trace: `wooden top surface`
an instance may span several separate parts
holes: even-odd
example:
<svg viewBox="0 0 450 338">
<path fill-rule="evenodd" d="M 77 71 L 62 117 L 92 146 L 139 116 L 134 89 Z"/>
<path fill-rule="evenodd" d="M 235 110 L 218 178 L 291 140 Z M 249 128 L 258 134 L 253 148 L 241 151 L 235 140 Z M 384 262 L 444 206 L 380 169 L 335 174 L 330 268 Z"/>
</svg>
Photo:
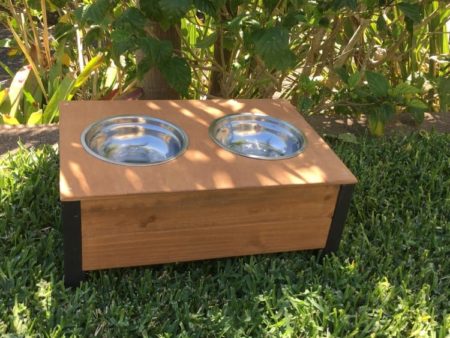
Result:
<svg viewBox="0 0 450 338">
<path fill-rule="evenodd" d="M 150 193 L 206 190 L 312 184 L 355 184 L 356 179 L 325 142 L 287 101 L 281 100 L 261 99 L 263 100 L 181 100 L 127 101 L 77 101 L 60 103 L 60 196 L 62 201 L 83 200 L 93 198 Z M 116 165 L 100 160 L 86 152 L 81 145 L 80 136 L 83 130 L 92 123 L 108 116 L 125 114 L 146 115 L 167 120 L 183 128 L 189 137 L 189 145 L 187 151 L 181 156 L 167 163 L 151 166 L 130 166 Z M 208 127 L 213 120 L 224 115 L 239 112 L 247 112 L 262 113 L 285 120 L 300 129 L 307 138 L 306 149 L 298 156 L 290 159 L 267 161 L 248 158 L 230 153 L 217 145 L 209 138 Z"/>
</svg>

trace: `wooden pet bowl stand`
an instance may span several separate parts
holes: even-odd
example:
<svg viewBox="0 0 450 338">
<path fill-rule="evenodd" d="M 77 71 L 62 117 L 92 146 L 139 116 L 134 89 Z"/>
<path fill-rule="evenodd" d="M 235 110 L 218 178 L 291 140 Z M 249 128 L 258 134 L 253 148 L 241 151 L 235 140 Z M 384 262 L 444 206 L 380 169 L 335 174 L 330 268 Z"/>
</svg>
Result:
<svg viewBox="0 0 450 338">
<path fill-rule="evenodd" d="M 323 248 L 325 253 L 335 251 L 338 247 L 356 178 L 288 101 L 278 100 L 168 100 L 156 101 L 79 101 L 61 104 L 60 133 L 60 194 L 63 220 L 65 284 L 69 286 L 78 285 L 86 271 L 246 255 Z M 147 115 L 169 121 L 184 129 L 190 139 L 188 149 L 182 156 L 164 164 L 152 166 L 127 166 L 111 164 L 98 159 L 86 152 L 81 145 L 80 135 L 88 125 L 105 117 L 124 114 Z M 305 151 L 295 158 L 273 161 L 257 160 L 233 154 L 215 144 L 208 135 L 208 127 L 213 120 L 224 115 L 239 112 L 263 113 L 289 122 L 303 132 L 307 140 Z"/>
</svg>

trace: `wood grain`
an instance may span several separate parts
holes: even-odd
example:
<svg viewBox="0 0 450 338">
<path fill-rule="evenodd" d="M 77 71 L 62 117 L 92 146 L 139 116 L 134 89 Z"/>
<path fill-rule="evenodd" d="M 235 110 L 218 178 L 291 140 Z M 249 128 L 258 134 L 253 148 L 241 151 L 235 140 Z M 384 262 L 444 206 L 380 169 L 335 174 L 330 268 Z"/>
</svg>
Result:
<svg viewBox="0 0 450 338">
<path fill-rule="evenodd" d="M 129 266 L 133 266 L 213 258 L 319 248 L 325 245 L 339 186 L 294 186 L 245 189 L 222 190 L 142 195 L 120 198 L 81 201 L 83 270 L 90 270 Z"/>
<path fill-rule="evenodd" d="M 60 196 L 62 201 L 95 199 L 129 195 L 169 192 L 178 192 L 218 190 L 296 185 L 335 185 L 356 183 L 356 179 L 328 146 L 287 101 L 263 99 L 265 100 L 217 100 L 199 101 L 195 100 L 113 101 L 79 101 L 61 103 L 60 132 Z M 102 161 L 88 154 L 81 146 L 80 135 L 89 124 L 107 116 L 125 114 L 142 114 L 165 119 L 183 128 L 189 136 L 189 148 L 183 155 L 173 161 L 157 166 L 136 167 L 116 165 Z M 294 158 L 276 161 L 264 161 L 247 158 L 229 153 L 218 146 L 208 137 L 208 126 L 216 118 L 236 112 L 247 112 L 264 113 L 288 121 L 303 131 L 307 138 L 307 147 L 303 153 Z"/>
</svg>

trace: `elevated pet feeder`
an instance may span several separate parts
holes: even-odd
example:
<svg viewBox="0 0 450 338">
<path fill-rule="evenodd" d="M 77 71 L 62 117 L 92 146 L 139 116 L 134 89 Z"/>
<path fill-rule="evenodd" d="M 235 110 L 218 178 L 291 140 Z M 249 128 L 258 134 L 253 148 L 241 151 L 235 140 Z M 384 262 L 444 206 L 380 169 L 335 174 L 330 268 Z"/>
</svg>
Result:
<svg viewBox="0 0 450 338">
<path fill-rule="evenodd" d="M 79 101 L 61 104 L 60 133 L 60 194 L 63 212 L 65 277 L 65 285 L 78 285 L 85 271 L 245 255 L 323 248 L 327 252 L 337 250 L 351 195 L 356 179 L 328 146 L 288 102 L 281 100 L 180 100 L 159 101 Z"/>
</svg>

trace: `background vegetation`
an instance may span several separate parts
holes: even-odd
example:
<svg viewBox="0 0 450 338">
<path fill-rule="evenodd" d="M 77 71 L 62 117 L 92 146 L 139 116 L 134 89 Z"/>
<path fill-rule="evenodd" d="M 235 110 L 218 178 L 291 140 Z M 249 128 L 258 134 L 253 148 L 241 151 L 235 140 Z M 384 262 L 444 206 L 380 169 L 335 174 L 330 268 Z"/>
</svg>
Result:
<svg viewBox="0 0 450 338">
<path fill-rule="evenodd" d="M 129 269 L 121 269 L 89 273 L 90 279 L 75 290 L 65 289 L 62 282 L 62 242 L 57 180 L 58 172 L 57 154 L 49 146 L 35 151 L 23 150 L 0 161 L 0 335 L 13 334 L 17 335 L 126 337 L 139 335 L 151 337 L 226 337 L 235 336 L 258 337 L 428 337 L 445 338 L 450 334 L 450 263 L 449 259 L 450 221 L 450 134 L 417 133 L 409 136 L 380 139 L 358 137 L 355 143 L 346 143 L 337 139 L 329 139 L 334 149 L 359 178 L 340 248 L 336 255 L 326 257 L 321 264 L 315 253 L 305 252 L 237 258 Z"/>
<path fill-rule="evenodd" d="M 11 31 L 13 38 L 3 40 L 1 45 L 24 55 L 27 66 L 17 72 L 8 88 L 0 89 L 0 109 L 3 123 L 49 123 L 58 121 L 58 101 L 74 99 L 120 99 L 152 96 L 146 88 L 145 76 L 149 71 L 158 82 L 152 88 L 161 87 L 165 82 L 182 97 L 191 98 L 247 98 L 280 97 L 289 99 L 304 113 L 333 112 L 357 115 L 367 113 L 371 133 L 381 135 L 386 122 L 401 110 L 410 112 L 418 124 L 422 121 L 424 111 L 447 111 L 450 100 L 450 60 L 449 47 L 450 5 L 447 1 L 417 0 L 319 0 L 219 0 L 158 0 L 125 1 L 111 0 L 78 1 L 56 0 L 23 0 L 15 2 L 2 0 L 1 22 Z"/>
</svg>

